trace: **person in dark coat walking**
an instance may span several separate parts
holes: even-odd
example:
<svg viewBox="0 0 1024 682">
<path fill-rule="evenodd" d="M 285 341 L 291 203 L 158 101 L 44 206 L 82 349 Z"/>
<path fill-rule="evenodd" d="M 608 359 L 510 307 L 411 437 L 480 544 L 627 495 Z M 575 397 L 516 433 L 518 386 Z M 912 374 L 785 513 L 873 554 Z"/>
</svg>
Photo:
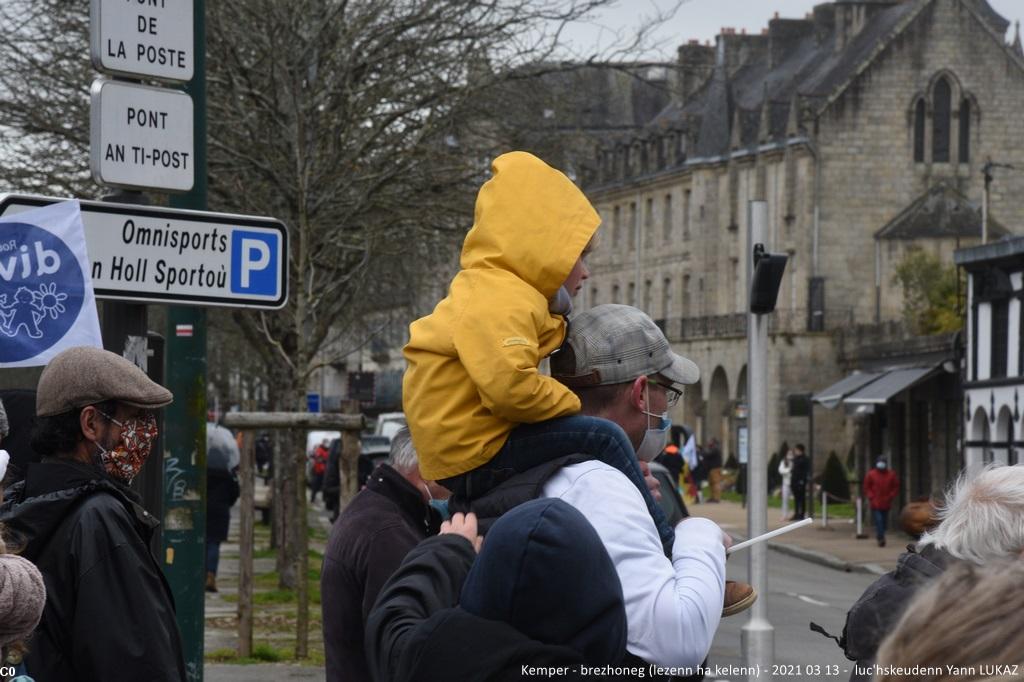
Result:
<svg viewBox="0 0 1024 682">
<path fill-rule="evenodd" d="M 898 558 L 897 568 L 876 580 L 849 610 L 840 644 L 848 658 L 857 662 L 850 680 L 856 682 L 866 682 L 872 679 L 872 666 L 881 643 L 893 628 L 912 597 L 923 585 L 932 581 L 958 560 L 982 566 L 999 560 L 1018 559 L 1024 544 L 1024 526 L 1020 522 L 1024 509 L 1024 465 L 989 468 L 973 478 L 962 475 L 947 494 L 939 513 L 940 523 Z"/>
<path fill-rule="evenodd" d="M 148 547 L 158 521 L 142 507 L 128 485 L 148 458 L 157 431 L 154 410 L 171 403 L 172 393 L 152 381 L 135 365 L 116 354 L 90 347 L 75 347 L 58 354 L 45 368 L 39 380 L 32 448 L 43 460 L 28 466 L 25 479 L 6 489 L 0 517 L 8 547 L 35 564 L 43 575 L 47 596 L 42 619 L 32 638 L 25 661 L 29 674 L 39 682 L 63 681 L 88 682 L 181 682 L 187 679 L 170 587 Z"/>
<path fill-rule="evenodd" d="M 211 423 L 207 423 L 207 503 L 206 526 L 206 592 L 217 592 L 216 577 L 218 570 L 221 544 L 227 540 L 230 523 L 230 511 L 240 495 L 240 488 L 237 472 L 240 453 L 233 436 L 227 428 Z"/>
<path fill-rule="evenodd" d="M 888 515 L 892 502 L 899 493 L 899 480 L 895 472 L 888 468 L 888 462 L 883 456 L 876 461 L 875 467 L 866 474 L 863 484 L 863 488 L 865 495 L 868 499 L 876 532 L 877 545 L 881 547 L 886 545 L 885 534 L 888 523 Z"/>
<path fill-rule="evenodd" d="M 581 673 L 580 666 L 616 666 L 626 654 L 626 618 L 621 586 L 614 566 L 595 530 L 580 512 L 560 499 L 536 499 L 518 506 L 494 522 L 481 551 L 475 516 L 458 514 L 444 524 L 441 535 L 424 541 L 413 550 L 381 592 L 367 625 L 367 655 L 376 680 L 403 682 L 444 680 L 520 680 L 523 666 L 564 668 L 559 678 L 602 678 Z"/>
<path fill-rule="evenodd" d="M 389 461 L 376 468 L 367 481 L 367 486 L 354 497 L 332 526 L 324 556 L 321 579 L 321 601 L 327 682 L 359 682 L 372 680 L 364 652 L 364 631 L 366 620 L 381 588 L 401 563 L 406 554 L 422 540 L 437 533 L 441 523 L 440 513 L 430 505 L 431 500 L 446 498 L 448 493 L 435 483 L 423 480 L 419 472 L 417 457 L 407 429 L 402 429 L 393 437 Z"/>
<path fill-rule="evenodd" d="M 799 520 L 804 518 L 806 514 L 805 504 L 808 478 L 810 474 L 810 463 L 804 445 L 797 443 L 793 449 L 794 455 L 791 472 L 791 489 L 794 505 L 794 513 L 791 520 Z"/>
</svg>

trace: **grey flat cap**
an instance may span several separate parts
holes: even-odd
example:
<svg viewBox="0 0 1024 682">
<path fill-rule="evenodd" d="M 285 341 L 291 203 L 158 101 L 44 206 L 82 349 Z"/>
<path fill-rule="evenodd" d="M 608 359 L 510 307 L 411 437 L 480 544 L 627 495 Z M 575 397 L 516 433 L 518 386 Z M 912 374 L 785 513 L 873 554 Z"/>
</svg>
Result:
<svg viewBox="0 0 1024 682">
<path fill-rule="evenodd" d="M 56 415 L 75 409 L 109 400 L 113 400 L 144 409 L 156 409 L 170 404 L 173 399 L 171 392 L 149 379 L 144 372 L 130 361 L 114 353 L 94 347 L 80 346 L 63 351 L 52 359 L 41 374 L 37 390 L 36 414 L 40 417 Z"/>
<path fill-rule="evenodd" d="M 558 352 L 551 356 L 551 371 L 553 378 L 570 387 L 579 387 L 625 383 L 633 380 L 640 376 L 661 375 L 679 387 L 697 383 L 700 378 L 700 370 L 692 361 L 673 352 L 667 339 L 651 318 L 639 309 L 628 305 L 607 304 L 594 307 L 571 319 L 566 342 L 573 353 Z"/>
</svg>

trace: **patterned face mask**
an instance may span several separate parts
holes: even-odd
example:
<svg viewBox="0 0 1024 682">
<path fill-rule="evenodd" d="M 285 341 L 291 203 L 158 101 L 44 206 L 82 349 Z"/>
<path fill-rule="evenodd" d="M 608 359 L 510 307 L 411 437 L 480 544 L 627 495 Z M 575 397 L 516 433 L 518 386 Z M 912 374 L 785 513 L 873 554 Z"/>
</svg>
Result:
<svg viewBox="0 0 1024 682">
<path fill-rule="evenodd" d="M 111 451 L 98 444 L 101 450 L 99 454 L 106 472 L 113 478 L 129 485 L 150 455 L 152 444 L 158 433 L 156 417 L 150 414 L 121 422 L 100 411 L 100 413 L 107 419 L 121 428 L 120 441 Z"/>
</svg>

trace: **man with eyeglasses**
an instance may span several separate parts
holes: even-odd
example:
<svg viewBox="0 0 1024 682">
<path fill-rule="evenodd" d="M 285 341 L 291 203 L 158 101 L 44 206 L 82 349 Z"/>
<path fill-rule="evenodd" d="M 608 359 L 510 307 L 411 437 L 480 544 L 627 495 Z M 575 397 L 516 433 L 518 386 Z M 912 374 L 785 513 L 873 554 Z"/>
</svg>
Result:
<svg viewBox="0 0 1024 682">
<path fill-rule="evenodd" d="M 484 527 L 507 510 L 533 497 L 558 497 L 580 510 L 595 528 L 616 567 L 623 591 L 627 620 L 627 650 L 634 660 L 662 666 L 695 671 L 708 654 L 721 617 L 747 609 L 757 597 L 749 585 L 733 584 L 727 592 L 725 582 L 725 550 L 731 539 L 709 519 L 687 518 L 675 527 L 675 541 L 666 557 L 654 523 L 636 486 L 616 468 L 584 456 L 569 456 L 518 475 L 468 506 L 481 517 Z M 582 402 L 582 414 L 609 419 L 623 428 L 641 462 L 649 462 L 663 450 L 671 423 L 667 410 L 679 400 L 685 385 L 696 384 L 700 375 L 696 364 L 672 351 L 662 332 L 645 313 L 629 305 L 600 305 L 573 317 L 565 344 L 551 359 L 552 376 L 573 390 Z"/>
<path fill-rule="evenodd" d="M 32 447 L 42 460 L 29 465 L 24 480 L 9 488 L 0 516 L 7 544 L 40 568 L 47 592 L 43 617 L 32 638 L 25 662 L 29 675 L 39 682 L 54 680 L 101 681 L 138 680 L 175 682 L 187 679 L 170 588 L 148 547 L 158 521 L 139 504 L 139 498 L 128 486 L 150 456 L 157 429 L 155 411 L 173 401 L 170 391 L 150 380 L 138 367 L 114 353 L 91 347 L 73 347 L 53 357 L 39 379 Z"/>
</svg>

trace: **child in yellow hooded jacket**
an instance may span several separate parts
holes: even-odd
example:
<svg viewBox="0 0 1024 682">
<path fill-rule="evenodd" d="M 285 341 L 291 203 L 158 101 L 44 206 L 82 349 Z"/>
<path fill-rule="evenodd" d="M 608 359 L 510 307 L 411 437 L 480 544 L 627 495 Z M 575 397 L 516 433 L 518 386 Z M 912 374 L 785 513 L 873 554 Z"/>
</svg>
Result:
<svg viewBox="0 0 1024 682">
<path fill-rule="evenodd" d="M 621 469 L 638 487 L 668 548 L 675 534 L 645 485 L 631 444 L 622 428 L 608 420 L 577 415 L 582 407 L 576 395 L 563 384 L 539 371 L 540 361 L 560 347 L 564 340 L 571 300 L 589 274 L 582 259 L 600 224 L 600 217 L 579 188 L 567 177 L 528 152 L 511 152 L 494 159 L 491 178 L 481 187 L 476 202 L 473 225 L 464 242 L 458 271 L 446 296 L 431 313 L 410 325 L 410 340 L 403 352 L 408 364 L 403 380 L 403 406 L 424 479 L 438 481 L 459 497 L 474 500 L 510 476 L 562 456 L 582 453 Z"/>
</svg>

